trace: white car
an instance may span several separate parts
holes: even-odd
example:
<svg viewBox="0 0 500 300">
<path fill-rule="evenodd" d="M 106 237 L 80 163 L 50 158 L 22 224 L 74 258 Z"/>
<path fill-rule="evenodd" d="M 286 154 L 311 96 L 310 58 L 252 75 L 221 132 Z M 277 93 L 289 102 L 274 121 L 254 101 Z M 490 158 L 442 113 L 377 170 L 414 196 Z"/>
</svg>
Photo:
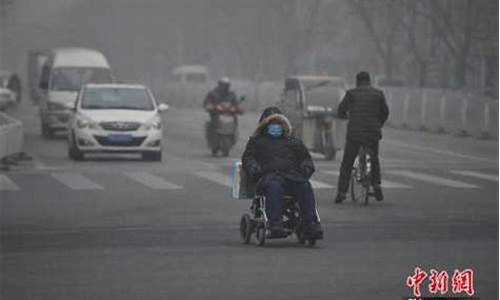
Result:
<svg viewBox="0 0 500 300">
<path fill-rule="evenodd" d="M 68 125 L 68 157 L 73 160 L 83 160 L 85 153 L 97 152 L 120 153 L 141 153 L 144 160 L 162 161 L 162 121 L 160 113 L 168 109 L 168 104 L 157 104 L 149 89 L 142 85 L 114 84 L 87 84 L 82 87 L 77 98 L 72 116 Z"/>
</svg>

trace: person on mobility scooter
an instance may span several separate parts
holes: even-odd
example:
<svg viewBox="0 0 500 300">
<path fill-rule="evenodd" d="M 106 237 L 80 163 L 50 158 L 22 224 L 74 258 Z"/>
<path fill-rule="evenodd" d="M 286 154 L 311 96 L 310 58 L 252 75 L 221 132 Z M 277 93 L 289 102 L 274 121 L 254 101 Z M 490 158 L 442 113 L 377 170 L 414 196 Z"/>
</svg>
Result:
<svg viewBox="0 0 500 300">
<path fill-rule="evenodd" d="M 250 180 L 256 182 L 256 194 L 264 197 L 261 205 L 265 206 L 264 214 L 267 238 L 281 238 L 297 232 L 297 228 L 291 228 L 290 218 L 294 216 L 287 215 L 298 204 L 300 211 L 300 216 L 293 219 L 299 219 L 300 235 L 299 240 L 307 240 L 312 244 L 315 240 L 324 238 L 316 208 L 314 193 L 309 180 L 315 170 L 313 162 L 307 149 L 301 140 L 291 137 L 292 128 L 288 120 L 277 107 L 267 107 L 261 115 L 257 128 L 249 139 L 242 157 L 242 168 Z M 286 218 L 284 227 L 283 216 Z"/>
</svg>

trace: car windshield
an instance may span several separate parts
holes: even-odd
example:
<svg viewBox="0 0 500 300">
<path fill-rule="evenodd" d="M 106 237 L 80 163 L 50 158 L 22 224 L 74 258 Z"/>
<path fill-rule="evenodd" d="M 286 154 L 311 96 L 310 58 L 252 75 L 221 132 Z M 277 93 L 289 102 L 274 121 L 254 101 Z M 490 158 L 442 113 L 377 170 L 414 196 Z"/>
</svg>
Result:
<svg viewBox="0 0 500 300">
<path fill-rule="evenodd" d="M 202 83 L 206 82 L 206 75 L 202 73 L 191 73 L 186 75 L 186 82 L 193 83 Z"/>
<path fill-rule="evenodd" d="M 56 68 L 52 71 L 50 85 L 50 90 L 61 91 L 79 91 L 82 85 L 88 83 L 111 83 L 112 79 L 111 74 L 109 69 L 101 68 L 63 67 L 65 68 Z"/>
<path fill-rule="evenodd" d="M 338 103 L 343 95 L 345 91 L 345 83 L 341 80 L 319 80 L 321 81 L 307 82 L 303 83 L 305 91 L 306 101 L 308 106 L 335 107 Z"/>
<path fill-rule="evenodd" d="M 149 111 L 154 110 L 154 104 L 146 89 L 140 88 L 85 88 L 82 99 L 82 109 L 117 109 L 140 110 L 145 110 Z"/>
<path fill-rule="evenodd" d="M 323 80 L 319 81 L 304 81 L 303 84 L 306 92 L 314 89 L 323 88 L 344 88 L 345 86 L 344 82 L 341 80 Z"/>
</svg>

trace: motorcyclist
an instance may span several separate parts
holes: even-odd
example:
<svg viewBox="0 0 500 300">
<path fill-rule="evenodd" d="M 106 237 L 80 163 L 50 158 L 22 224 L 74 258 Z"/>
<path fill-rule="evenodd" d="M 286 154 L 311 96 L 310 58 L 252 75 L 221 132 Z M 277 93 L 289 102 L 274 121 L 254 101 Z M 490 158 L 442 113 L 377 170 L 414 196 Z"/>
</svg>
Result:
<svg viewBox="0 0 500 300">
<path fill-rule="evenodd" d="M 211 107 L 223 102 L 228 102 L 234 105 L 238 105 L 239 104 L 237 100 L 236 94 L 230 90 L 231 84 L 229 78 L 225 77 L 219 79 L 216 87 L 207 94 L 205 98 L 203 103 L 203 107 L 209 112 L 211 116 L 217 114 L 217 112 L 209 109 Z"/>
<path fill-rule="evenodd" d="M 258 182 L 257 188 L 266 198 L 266 214 L 268 215 L 271 234 L 280 235 L 283 231 L 282 217 L 284 202 L 283 198 L 285 194 L 293 196 L 298 201 L 305 226 L 305 235 L 315 238 L 322 238 L 323 233 L 316 215 L 315 197 L 309 179 L 315 170 L 313 162 L 309 153 L 302 141 L 291 136 L 292 128 L 289 121 L 277 107 L 267 107 L 261 116 L 256 130 L 249 139 L 242 157 L 242 167 L 252 180 Z"/>
<path fill-rule="evenodd" d="M 381 129 L 388 117 L 389 111 L 384 94 L 382 91 L 371 86 L 370 81 L 370 76 L 368 72 L 359 72 L 356 76 L 356 87 L 347 91 L 338 108 L 338 117 L 349 119 L 347 130 L 346 140 L 338 184 L 337 194 L 334 201 L 336 203 L 340 203 L 344 201 L 348 190 L 352 167 L 359 150 L 360 146 L 365 145 L 371 151 L 372 183 L 375 197 L 379 201 L 383 200 L 383 193 L 380 185 L 381 181 L 379 158 L 378 159 L 379 140 L 382 138 Z"/>
<path fill-rule="evenodd" d="M 206 137 L 209 144 L 212 139 L 214 132 L 215 127 L 218 121 L 218 117 L 219 113 L 215 108 L 219 103 L 226 102 L 239 108 L 239 103 L 236 94 L 230 90 L 231 84 L 229 78 L 223 77 L 218 80 L 216 87 L 207 94 L 204 100 L 203 105 L 204 109 L 209 113 L 210 117 L 210 121 L 206 127 Z"/>
<path fill-rule="evenodd" d="M 8 89 L 15 93 L 17 102 L 20 102 L 22 98 L 22 85 L 19 76 L 15 73 L 11 75 L 8 81 L 7 86 Z"/>
</svg>

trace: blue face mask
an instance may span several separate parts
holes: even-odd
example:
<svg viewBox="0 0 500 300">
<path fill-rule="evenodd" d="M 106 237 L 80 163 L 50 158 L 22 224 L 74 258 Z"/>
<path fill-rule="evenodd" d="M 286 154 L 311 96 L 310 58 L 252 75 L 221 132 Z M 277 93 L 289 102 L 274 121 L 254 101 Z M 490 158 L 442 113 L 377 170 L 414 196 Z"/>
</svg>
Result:
<svg viewBox="0 0 500 300">
<path fill-rule="evenodd" d="M 271 124 L 267 126 L 267 133 L 271 136 L 276 138 L 277 137 L 281 137 L 283 134 L 283 127 L 279 124 Z"/>
</svg>

